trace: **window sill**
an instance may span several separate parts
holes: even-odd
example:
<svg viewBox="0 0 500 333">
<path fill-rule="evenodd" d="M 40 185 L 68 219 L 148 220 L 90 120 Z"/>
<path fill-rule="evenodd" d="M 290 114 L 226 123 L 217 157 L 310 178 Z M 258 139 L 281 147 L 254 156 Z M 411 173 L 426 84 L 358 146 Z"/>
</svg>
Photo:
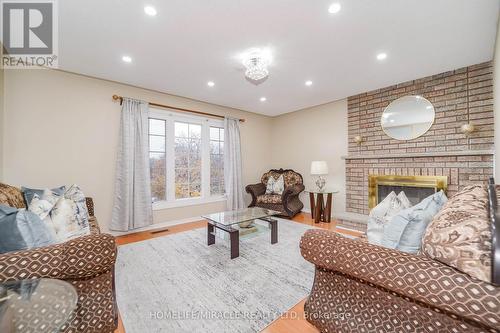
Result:
<svg viewBox="0 0 500 333">
<path fill-rule="evenodd" d="M 152 206 L 154 211 L 159 210 L 174 208 L 185 207 L 191 206 L 208 204 L 218 202 L 222 202 L 228 199 L 224 196 L 216 196 L 207 198 L 183 199 L 179 199 L 172 202 L 162 201 L 154 202 Z"/>
</svg>

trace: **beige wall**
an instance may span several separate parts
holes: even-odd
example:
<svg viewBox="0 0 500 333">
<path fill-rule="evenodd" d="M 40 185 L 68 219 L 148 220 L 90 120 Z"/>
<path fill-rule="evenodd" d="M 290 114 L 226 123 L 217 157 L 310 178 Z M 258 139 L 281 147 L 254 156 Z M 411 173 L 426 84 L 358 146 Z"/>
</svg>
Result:
<svg viewBox="0 0 500 333">
<path fill-rule="evenodd" d="M 4 72 L 3 68 L 0 67 L 0 182 L 3 178 L 3 156 L 4 130 L 3 131 L 4 125 L 4 106 L 5 102 L 4 87 Z M 2 47 L 1 43 L 0 42 L 0 47 Z"/>
<path fill-rule="evenodd" d="M 494 58 L 493 81 L 494 110 L 495 126 L 494 130 L 495 136 L 495 178 L 497 183 L 500 182 L 500 21 L 499 19 L 497 33 Z"/>
<path fill-rule="evenodd" d="M 310 163 L 314 160 L 324 160 L 328 162 L 329 172 L 327 186 L 339 189 L 340 193 L 334 195 L 334 208 L 333 215 L 345 212 L 345 164 L 341 157 L 347 155 L 347 100 L 342 100 L 290 113 L 273 118 L 272 139 L 273 168 L 290 168 L 302 173 L 306 187 L 311 187 L 314 183 L 310 174 Z M 306 209 L 310 209 L 307 195 L 303 193 L 301 197 Z"/>
<path fill-rule="evenodd" d="M 112 94 L 117 94 L 180 107 L 202 110 L 207 112 L 248 119 L 241 126 L 243 165 L 243 184 L 252 183 L 259 179 L 262 173 L 270 168 L 271 154 L 269 147 L 272 119 L 264 116 L 125 85 L 59 71 L 47 70 L 10 70 L 5 73 L 5 96 L 4 157 L 4 181 L 17 186 L 26 185 L 37 187 L 48 187 L 74 183 L 81 185 L 87 195 L 94 197 L 96 204 L 96 213 L 101 225 L 107 230 L 107 224 L 110 219 L 112 206 L 116 155 L 119 130 L 120 106 L 111 99 Z M 224 202 L 156 211 L 154 221 L 159 222 L 193 217 L 201 214 L 224 209 Z"/>
</svg>

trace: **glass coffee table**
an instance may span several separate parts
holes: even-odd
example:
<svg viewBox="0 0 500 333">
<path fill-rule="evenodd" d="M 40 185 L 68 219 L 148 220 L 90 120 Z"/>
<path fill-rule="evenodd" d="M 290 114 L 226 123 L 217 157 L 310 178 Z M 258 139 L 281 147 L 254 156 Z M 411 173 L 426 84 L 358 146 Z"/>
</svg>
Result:
<svg viewBox="0 0 500 333">
<path fill-rule="evenodd" d="M 42 278 L 44 279 L 37 279 L 6 282 L 0 284 L 0 332 L 5 333 L 28 333 L 32 332 L 43 333 L 48 333 L 59 332 L 62 327 L 71 320 L 77 306 L 78 296 L 75 288 L 68 282 L 59 280 Z"/>
<path fill-rule="evenodd" d="M 228 233 L 230 237 L 231 260 L 239 256 L 239 230 L 233 227 L 235 226 L 256 220 L 261 220 L 269 223 L 271 231 L 271 244 L 274 244 L 278 242 L 278 227 L 277 220 L 272 218 L 272 216 L 281 214 L 280 212 L 257 207 L 252 207 L 239 210 L 220 212 L 202 216 L 202 217 L 208 221 L 207 228 L 207 244 L 211 245 L 215 244 L 215 229 L 219 229 Z"/>
</svg>

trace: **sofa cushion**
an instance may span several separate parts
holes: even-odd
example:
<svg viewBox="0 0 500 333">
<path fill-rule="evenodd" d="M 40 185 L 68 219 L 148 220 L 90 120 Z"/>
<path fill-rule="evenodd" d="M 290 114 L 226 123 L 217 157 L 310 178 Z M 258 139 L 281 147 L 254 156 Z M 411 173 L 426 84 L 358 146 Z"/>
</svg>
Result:
<svg viewBox="0 0 500 333">
<path fill-rule="evenodd" d="M 0 183 L 0 204 L 9 206 L 17 208 L 26 208 L 26 207 L 21 190 L 15 187 L 2 183 Z"/>
<path fill-rule="evenodd" d="M 485 282 L 491 282 L 491 224 L 488 213 L 488 196 L 486 186 L 474 185 L 465 187 L 449 200 L 435 217 L 427 229 L 423 241 L 422 248 L 425 255 L 455 268 Z"/>
<path fill-rule="evenodd" d="M 402 210 L 410 207 L 411 205 L 404 192 L 400 192 L 397 196 L 395 192 L 391 192 L 387 197 L 382 200 L 379 204 L 370 211 L 367 229 L 367 236 L 369 243 L 381 246 L 384 232 L 384 227 L 391 219 L 391 218 Z"/>
<path fill-rule="evenodd" d="M 257 196 L 257 203 L 272 204 L 281 204 L 282 202 L 282 197 L 281 195 L 273 194 L 265 194 L 263 195 Z"/>
<path fill-rule="evenodd" d="M 439 191 L 423 200 L 415 206 L 402 210 L 397 214 L 385 225 L 383 235 L 382 245 L 388 248 L 397 249 L 404 252 L 412 253 L 416 253 L 420 250 L 423 236 L 428 225 L 443 206 L 447 200 L 446 196 L 443 191 Z"/>
</svg>

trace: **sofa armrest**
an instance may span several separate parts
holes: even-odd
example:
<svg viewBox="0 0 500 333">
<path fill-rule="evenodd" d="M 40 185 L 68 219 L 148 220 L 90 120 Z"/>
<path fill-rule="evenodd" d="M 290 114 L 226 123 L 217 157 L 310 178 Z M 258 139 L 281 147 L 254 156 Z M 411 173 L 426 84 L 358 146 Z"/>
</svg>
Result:
<svg viewBox="0 0 500 333">
<path fill-rule="evenodd" d="M 94 217 L 94 207 L 93 198 L 90 197 L 86 197 L 86 204 L 89 216 L 92 217 Z"/>
<path fill-rule="evenodd" d="M 299 185 L 289 186 L 286 188 L 285 189 L 282 194 L 282 200 L 283 202 L 287 202 L 289 198 L 292 198 L 299 195 L 303 190 L 304 192 L 305 186 L 302 184 L 297 184 Z"/>
<path fill-rule="evenodd" d="M 266 187 L 263 183 L 259 183 L 257 184 L 247 185 L 245 188 L 246 192 L 252 195 L 252 201 L 250 205 L 250 207 L 255 206 L 257 198 L 257 196 L 265 194 L 266 188 Z"/>
<path fill-rule="evenodd" d="M 320 268 L 338 272 L 373 284 L 409 298 L 480 323 L 489 327 L 494 327 L 500 323 L 500 288 L 471 277 L 439 262 L 424 256 L 407 254 L 396 250 L 385 248 L 360 241 L 346 238 L 326 230 L 309 230 L 303 236 L 300 243 L 301 252 L 303 257 Z"/>
<path fill-rule="evenodd" d="M 73 239 L 63 243 L 40 248 L 6 253 L 0 255 L 0 282 L 36 278 L 73 279 L 80 279 L 94 277 L 99 275 L 113 268 L 115 263 L 117 249 L 114 237 L 108 234 L 92 234 L 85 236 Z"/>
</svg>

